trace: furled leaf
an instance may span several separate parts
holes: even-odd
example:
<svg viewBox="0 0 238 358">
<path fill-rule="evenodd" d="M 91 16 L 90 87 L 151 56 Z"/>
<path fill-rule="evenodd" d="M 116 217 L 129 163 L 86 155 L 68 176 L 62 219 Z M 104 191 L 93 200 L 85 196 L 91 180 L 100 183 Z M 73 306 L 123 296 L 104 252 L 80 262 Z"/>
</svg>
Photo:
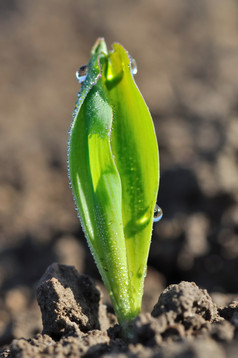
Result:
<svg viewBox="0 0 238 358">
<path fill-rule="evenodd" d="M 152 120 L 148 109 L 135 83 L 131 70 L 131 61 L 129 55 L 120 44 L 114 44 L 112 51 L 108 53 L 103 39 L 99 39 L 93 47 L 89 64 L 88 73 L 80 91 L 71 127 L 69 145 L 69 173 L 75 200 L 84 232 L 98 268 L 112 300 L 115 311 L 120 322 L 126 321 L 136 316 L 140 311 L 144 279 L 150 243 L 154 209 L 156 200 L 159 178 L 159 164 L 157 143 Z"/>
</svg>

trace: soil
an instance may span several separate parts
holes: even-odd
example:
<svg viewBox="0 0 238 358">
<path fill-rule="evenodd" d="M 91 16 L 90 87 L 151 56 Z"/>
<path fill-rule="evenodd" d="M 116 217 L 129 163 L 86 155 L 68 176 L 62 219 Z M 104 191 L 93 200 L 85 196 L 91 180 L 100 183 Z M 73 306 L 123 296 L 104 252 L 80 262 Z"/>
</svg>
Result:
<svg viewBox="0 0 238 358">
<path fill-rule="evenodd" d="M 9 347 L 2 350 L 1 357 L 33 358 L 42 357 L 177 357 L 204 357 L 209 353 L 209 357 L 226 357 L 225 352 L 234 349 L 232 342 L 237 334 L 238 330 L 238 300 L 226 306 L 219 307 L 214 303 L 206 290 L 202 290 L 193 282 L 182 282 L 168 286 L 161 294 L 151 313 L 141 314 L 131 322 L 132 337 L 126 339 L 114 315 L 108 312 L 106 307 L 102 302 L 100 291 L 88 276 L 80 275 L 73 266 L 61 265 L 55 263 L 48 267 L 37 286 L 37 299 L 42 312 L 43 332 L 30 339 L 22 338 L 13 340 Z"/>
<path fill-rule="evenodd" d="M 238 324 L 238 139 L 238 29 L 237 22 L 238 4 L 232 0 L 183 0 L 175 2 L 171 0 L 124 0 L 113 2 L 109 0 L 63 1 L 2 0 L 0 4 L 0 65 L 1 71 L 0 128 L 0 335 L 1 357 L 79 357 L 204 357 L 236 357 L 238 346 L 237 330 Z M 98 36 L 104 36 L 109 46 L 114 41 L 120 41 L 137 61 L 138 71 L 135 79 L 152 113 L 160 150 L 161 179 L 158 201 L 164 212 L 162 221 L 154 225 L 141 315 L 133 323 L 134 336 L 129 343 L 123 339 L 108 297 L 88 248 L 77 217 L 68 183 L 67 170 L 67 142 L 71 116 L 79 85 L 74 77 L 74 70 L 88 62 L 91 47 Z"/>
</svg>

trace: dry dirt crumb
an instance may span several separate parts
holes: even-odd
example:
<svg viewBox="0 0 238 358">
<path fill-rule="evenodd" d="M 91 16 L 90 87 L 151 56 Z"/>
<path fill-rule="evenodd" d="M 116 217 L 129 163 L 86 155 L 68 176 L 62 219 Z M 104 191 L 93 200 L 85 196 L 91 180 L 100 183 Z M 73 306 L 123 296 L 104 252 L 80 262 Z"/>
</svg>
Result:
<svg viewBox="0 0 238 358">
<path fill-rule="evenodd" d="M 234 332 L 235 330 L 233 325 L 229 322 L 225 320 L 222 321 L 218 322 L 217 322 L 212 325 L 211 332 L 211 336 L 216 340 L 222 342 L 227 342 L 231 341 L 234 337 Z"/>
<path fill-rule="evenodd" d="M 238 301 L 233 301 L 227 306 L 223 307 L 219 307 L 218 311 L 221 317 L 225 318 L 227 320 L 231 321 L 232 324 L 237 328 L 238 328 Z"/>
</svg>

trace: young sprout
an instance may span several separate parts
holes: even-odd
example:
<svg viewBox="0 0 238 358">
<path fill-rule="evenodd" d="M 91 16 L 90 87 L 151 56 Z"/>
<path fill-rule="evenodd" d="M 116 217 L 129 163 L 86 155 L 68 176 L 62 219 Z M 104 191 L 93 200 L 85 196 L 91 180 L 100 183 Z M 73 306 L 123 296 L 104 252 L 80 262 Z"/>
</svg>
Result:
<svg viewBox="0 0 238 358">
<path fill-rule="evenodd" d="M 69 163 L 69 174 L 73 192 L 81 223 L 90 248 L 100 273 L 111 298 L 119 323 L 126 328 L 130 320 L 138 315 L 141 309 L 141 304 L 154 214 L 155 219 L 162 216 L 162 211 L 156 204 L 156 200 L 159 181 L 159 161 L 157 141 L 151 116 L 143 98 L 136 85 L 133 76 L 137 71 L 135 60 L 131 58 L 125 49 L 118 43 L 113 44 L 113 50 L 108 52 L 104 39 L 99 38 L 92 49 L 90 61 L 88 65 L 80 67 L 76 74 L 78 80 L 82 85 L 76 104 L 70 131 L 68 159 Z"/>
</svg>

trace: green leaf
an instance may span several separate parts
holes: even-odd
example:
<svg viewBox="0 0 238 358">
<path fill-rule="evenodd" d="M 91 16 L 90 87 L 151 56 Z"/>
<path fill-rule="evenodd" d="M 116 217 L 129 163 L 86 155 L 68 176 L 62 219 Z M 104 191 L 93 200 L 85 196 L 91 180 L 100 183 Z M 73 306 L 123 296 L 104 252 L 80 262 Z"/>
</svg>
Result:
<svg viewBox="0 0 238 358">
<path fill-rule="evenodd" d="M 112 51 L 108 53 L 103 39 L 99 39 L 93 48 L 87 76 L 83 83 L 78 99 L 70 133 L 69 148 L 69 173 L 75 200 L 84 232 L 98 268 L 112 300 L 115 311 L 120 323 L 129 320 L 137 315 L 140 311 L 144 279 L 150 243 L 154 209 L 157 194 L 159 179 L 159 163 L 157 143 L 153 123 L 148 109 L 135 83 L 131 72 L 130 59 L 124 48 L 119 44 L 114 44 Z"/>
</svg>

